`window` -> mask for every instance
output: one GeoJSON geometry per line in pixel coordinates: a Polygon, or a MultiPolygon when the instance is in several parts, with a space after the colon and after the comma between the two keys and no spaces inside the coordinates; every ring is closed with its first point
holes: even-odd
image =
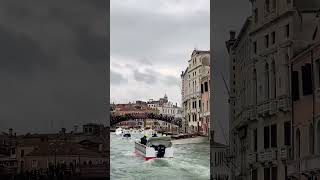
{"type": "Polygon", "coordinates": [[[297,71],[293,71],[292,74],[292,91],[293,101],[295,101],[299,100],[299,95],[300,97],[299,92],[299,72],[297,71]]]}
{"type": "Polygon", "coordinates": [[[268,98],[269,98],[270,85],[269,80],[270,82],[269,77],[269,66],[267,63],[265,66],[265,97],[268,98]]]}
{"type": "Polygon", "coordinates": [[[235,66],[233,66],[233,70],[235,70],[235,66]]]}
{"type": "Polygon", "coordinates": [[[311,64],[306,64],[306,65],[301,67],[302,75],[303,94],[304,95],[308,95],[312,94],[312,79],[311,64]]]}
{"type": "Polygon", "coordinates": [[[254,17],[255,23],[258,23],[258,9],[255,9],[254,12],[254,17]]]}
{"type": "Polygon", "coordinates": [[[203,93],[204,92],[203,85],[202,83],[201,85],[201,93],[203,93]]]}
{"type": "Polygon", "coordinates": [[[290,27],[288,23],[285,27],[285,33],[287,34],[285,34],[288,39],[290,35],[290,27]]]}
{"type": "Polygon", "coordinates": [[[254,129],[254,152],[257,152],[257,148],[258,150],[257,146],[258,142],[256,141],[258,140],[257,137],[257,129],[254,129]]]}
{"type": "Polygon", "coordinates": [[[319,58],[316,62],[316,69],[317,67],[316,72],[318,78],[318,82],[317,80],[318,84],[318,88],[320,88],[320,60],[319,58]]]}
{"type": "Polygon", "coordinates": [[[201,108],[201,100],[199,100],[199,108],[201,108]]]}
{"type": "Polygon", "coordinates": [[[274,43],[275,45],[276,40],[275,37],[276,39],[275,35],[276,36],[275,32],[272,32],[271,37],[272,41],[271,39],[273,45],[274,43]]]}
{"type": "Polygon", "coordinates": [[[270,168],[264,168],[264,180],[271,180],[270,177],[270,168]]]}
{"type": "Polygon", "coordinates": [[[204,84],[205,92],[208,92],[208,82],[205,82],[204,84]]]}
{"type": "Polygon", "coordinates": [[[24,150],[21,150],[21,157],[24,157],[24,150]]]}
{"type": "Polygon", "coordinates": [[[273,0],[273,9],[275,10],[277,6],[277,3],[276,5],[277,1],[278,0],[273,0]]]}
{"type": "Polygon", "coordinates": [[[265,0],[265,2],[266,12],[270,12],[270,1],[269,0],[265,0]]]}
{"type": "Polygon", "coordinates": [[[269,46],[269,35],[265,35],[264,40],[265,44],[265,48],[268,48],[269,46]]]}
{"type": "Polygon", "coordinates": [[[15,148],[12,148],[11,150],[11,154],[13,155],[17,154],[15,152],[15,148]]]}
{"type": "Polygon", "coordinates": [[[38,163],[37,160],[32,160],[32,168],[37,168],[38,163]]]}
{"type": "Polygon", "coordinates": [[[254,180],[258,180],[257,171],[257,169],[253,169],[255,170],[252,170],[252,178],[250,179],[254,180]]]}
{"type": "Polygon", "coordinates": [[[272,167],[271,172],[272,176],[272,180],[277,180],[277,177],[278,171],[277,167],[272,167]]]}
{"type": "Polygon", "coordinates": [[[264,127],[264,148],[267,149],[270,147],[270,135],[269,126],[265,126],[267,127],[264,127]]]}
{"type": "Polygon", "coordinates": [[[254,54],[257,54],[257,43],[256,40],[253,44],[254,54]]]}
{"type": "Polygon", "coordinates": [[[290,146],[291,144],[291,122],[289,121],[287,122],[285,122],[284,125],[284,142],[286,146],[290,146]]]}
{"type": "Polygon", "coordinates": [[[277,125],[275,124],[276,125],[272,125],[271,128],[271,147],[277,147],[277,125]]]}

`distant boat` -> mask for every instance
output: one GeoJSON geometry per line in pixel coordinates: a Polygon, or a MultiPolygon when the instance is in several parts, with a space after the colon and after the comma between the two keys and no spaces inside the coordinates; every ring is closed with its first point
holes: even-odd
{"type": "Polygon", "coordinates": [[[125,138],[131,138],[131,136],[130,131],[123,131],[123,133],[122,137],[125,138]]]}
{"type": "Polygon", "coordinates": [[[117,128],[115,132],[116,135],[121,135],[123,133],[123,129],[121,128],[117,128]]]}

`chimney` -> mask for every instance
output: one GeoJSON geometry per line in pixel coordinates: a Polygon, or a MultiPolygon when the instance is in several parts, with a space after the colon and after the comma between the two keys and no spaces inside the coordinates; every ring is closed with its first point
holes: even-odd
{"type": "Polygon", "coordinates": [[[230,40],[234,40],[236,35],[236,32],[232,30],[230,32],[230,40]]]}
{"type": "Polygon", "coordinates": [[[12,136],[13,134],[13,129],[11,127],[9,130],[9,136],[12,136]]]}
{"type": "Polygon", "coordinates": [[[236,40],[236,32],[232,30],[228,33],[230,33],[230,38],[227,42],[226,40],[226,46],[229,54],[231,49],[231,48],[235,42],[236,40]]]}

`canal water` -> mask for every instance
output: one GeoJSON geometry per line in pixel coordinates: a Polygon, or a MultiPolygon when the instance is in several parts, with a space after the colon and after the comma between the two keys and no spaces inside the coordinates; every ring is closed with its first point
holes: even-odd
{"type": "Polygon", "coordinates": [[[134,153],[134,139],[140,139],[140,135],[135,135],[130,139],[124,139],[121,137],[111,133],[110,156],[111,171],[110,174],[112,180],[208,180],[210,175],[209,160],[209,143],[195,144],[173,145],[174,149],[174,158],[166,159],[156,159],[145,161],[143,157],[139,156],[134,153]]]}

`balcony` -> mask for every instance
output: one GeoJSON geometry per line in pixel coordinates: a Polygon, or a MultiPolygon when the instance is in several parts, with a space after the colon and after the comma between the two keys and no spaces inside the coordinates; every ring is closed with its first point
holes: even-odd
{"type": "Polygon", "coordinates": [[[288,176],[295,176],[300,173],[300,161],[290,161],[289,163],[288,161],[287,170],[288,176]]]}
{"type": "Polygon", "coordinates": [[[316,171],[320,171],[320,156],[318,155],[316,156],[312,156],[307,158],[303,160],[302,159],[301,167],[301,171],[307,173],[311,173],[316,171]]]}
{"type": "Polygon", "coordinates": [[[276,105],[277,105],[276,101],[272,100],[268,100],[270,101],[266,101],[262,103],[259,106],[258,104],[257,112],[258,114],[263,116],[272,115],[276,113],[276,105]]]}
{"type": "Polygon", "coordinates": [[[278,101],[277,105],[279,110],[284,111],[289,111],[291,108],[291,102],[290,98],[286,97],[282,98],[281,97],[278,101]]]}
{"type": "Polygon", "coordinates": [[[257,153],[255,152],[251,153],[249,153],[248,158],[248,162],[249,164],[253,164],[257,162],[257,153]]]}
{"type": "Polygon", "coordinates": [[[277,150],[272,150],[268,149],[270,150],[266,150],[259,153],[259,161],[263,163],[266,162],[270,162],[274,160],[277,160],[277,150]]]}
{"type": "Polygon", "coordinates": [[[319,172],[320,172],[320,165],[319,167],[320,161],[320,157],[318,154],[317,156],[313,156],[297,160],[292,161],[288,163],[288,175],[293,176],[297,176],[300,174],[315,174],[319,172]]]}
{"type": "Polygon", "coordinates": [[[248,115],[248,119],[253,120],[257,119],[257,111],[256,107],[253,107],[249,109],[248,112],[247,117],[248,115]]]}
{"type": "Polygon", "coordinates": [[[282,147],[280,150],[280,159],[283,160],[289,160],[291,156],[291,148],[289,147],[282,147]]]}

